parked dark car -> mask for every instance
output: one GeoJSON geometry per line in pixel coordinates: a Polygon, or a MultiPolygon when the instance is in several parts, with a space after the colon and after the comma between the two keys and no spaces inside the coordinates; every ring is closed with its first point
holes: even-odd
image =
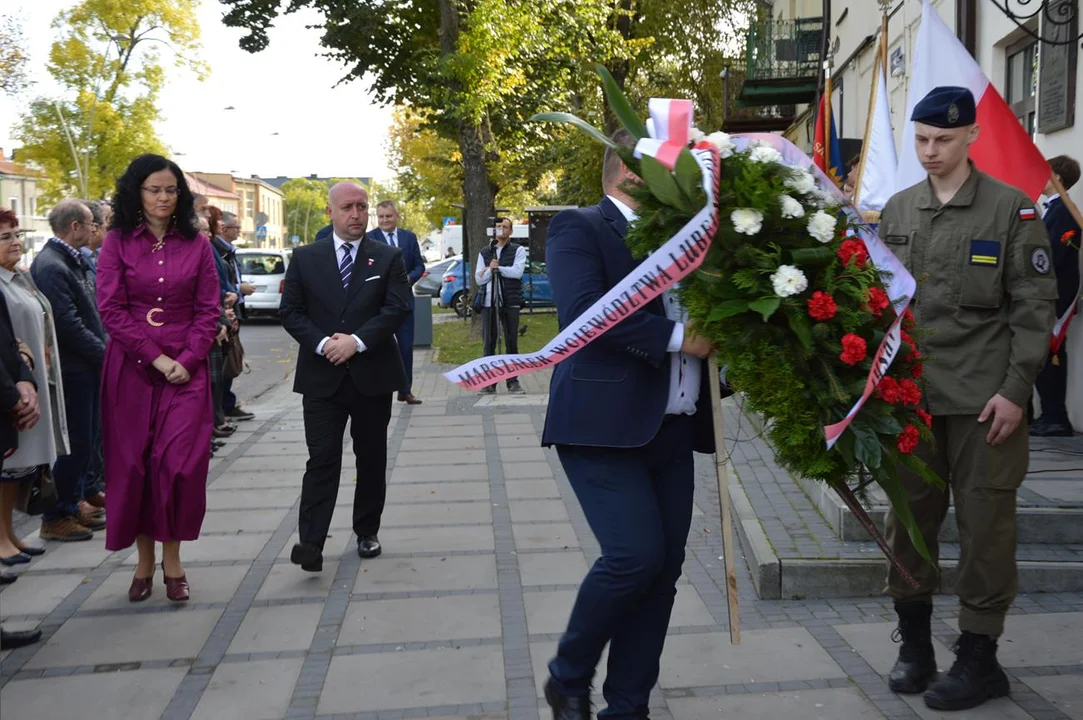
{"type": "Polygon", "coordinates": [[[422,297],[428,297],[439,298],[442,286],[442,275],[460,259],[456,256],[428,266],[422,276],[413,286],[415,296],[422,297]]]}

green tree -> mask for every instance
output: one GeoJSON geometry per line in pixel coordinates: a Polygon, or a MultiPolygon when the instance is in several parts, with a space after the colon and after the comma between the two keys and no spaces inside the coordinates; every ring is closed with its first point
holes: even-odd
{"type": "Polygon", "coordinates": [[[48,202],[69,194],[98,198],[106,196],[133,157],[146,152],[165,152],[153,126],[158,118],[157,98],[166,77],[157,44],[165,45],[174,56],[175,64],[204,76],[206,67],[194,57],[199,48],[199,29],[195,14],[196,0],[174,0],[164,4],[153,0],[85,0],[60,14],[52,24],[61,35],[51,48],[47,70],[64,91],[61,97],[35,99],[15,130],[22,145],[23,158],[45,172],[44,195],[48,202]]]}
{"type": "Polygon", "coordinates": [[[25,89],[27,85],[28,79],[26,71],[29,57],[25,49],[25,41],[20,24],[12,16],[0,16],[0,92],[13,96],[25,89]]]}
{"type": "Polygon", "coordinates": [[[292,235],[300,235],[304,244],[313,242],[317,231],[328,223],[326,211],[329,187],[325,181],[306,178],[296,178],[287,181],[281,187],[284,197],[284,219],[292,235]]]}

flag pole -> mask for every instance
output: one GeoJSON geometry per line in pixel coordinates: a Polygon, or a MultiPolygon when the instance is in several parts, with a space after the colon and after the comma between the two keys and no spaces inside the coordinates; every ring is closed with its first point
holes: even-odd
{"type": "Polygon", "coordinates": [[[719,365],[716,353],[712,352],[706,363],[713,414],[713,429],[715,444],[716,474],[721,520],[724,571],[725,573],[729,631],[732,645],[739,645],[741,641],[737,583],[735,565],[736,547],[734,542],[728,472],[726,467],[727,457],[723,427],[724,420],[723,415],[724,410],[721,398],[721,383],[719,375],[719,365]]]}
{"type": "Polygon", "coordinates": [[[832,115],[831,105],[832,95],[831,79],[832,63],[830,57],[823,62],[824,78],[824,93],[823,97],[824,115],[824,135],[823,139],[824,147],[824,169],[826,174],[831,178],[831,137],[832,115]]]}
{"type": "MultiPolygon", "coordinates": [[[[853,205],[857,208],[859,204],[860,195],[871,133],[875,106],[877,99],[879,83],[879,73],[883,73],[886,87],[887,74],[888,14],[891,3],[881,0],[880,4],[882,13],[879,44],[872,75],[872,83],[865,131],[860,158],[853,201],[853,205]]],[[[871,221],[866,216],[866,221],[871,221]]]]}

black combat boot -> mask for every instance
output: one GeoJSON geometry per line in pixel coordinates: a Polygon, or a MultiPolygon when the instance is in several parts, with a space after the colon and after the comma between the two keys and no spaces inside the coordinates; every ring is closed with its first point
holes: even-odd
{"type": "Polygon", "coordinates": [[[902,639],[898,658],[888,677],[890,689],[894,692],[905,694],[917,694],[924,691],[937,674],[936,660],[931,638],[931,616],[933,607],[931,603],[911,602],[907,603],[894,603],[899,619],[898,629],[893,633],[893,639],[897,642],[902,639]]]}
{"type": "Polygon", "coordinates": [[[938,679],[924,695],[924,702],[930,708],[949,711],[970,709],[978,706],[990,699],[1009,696],[1010,691],[1009,680],[996,659],[997,642],[993,636],[976,634],[964,631],[955,646],[956,660],[949,672],[938,679]]]}

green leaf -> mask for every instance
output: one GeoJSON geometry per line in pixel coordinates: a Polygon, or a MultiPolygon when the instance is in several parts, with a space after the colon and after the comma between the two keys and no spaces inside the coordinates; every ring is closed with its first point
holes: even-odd
{"type": "Polygon", "coordinates": [[[618,146],[611,140],[600,130],[574,115],[569,113],[559,112],[548,112],[536,114],[531,117],[531,121],[561,123],[570,124],[576,127],[595,140],[610,148],[615,148],[618,146]]]}
{"type": "Polygon", "coordinates": [[[821,247],[819,248],[801,248],[792,250],[790,254],[794,264],[802,265],[825,264],[830,261],[835,257],[835,253],[828,247],[821,247]]]}
{"type": "Polygon", "coordinates": [[[781,298],[776,296],[774,297],[763,298],[753,301],[748,304],[749,309],[759,313],[763,316],[764,322],[768,321],[771,316],[777,311],[781,304],[781,298]]]}
{"type": "Polygon", "coordinates": [[[689,202],[681,192],[673,175],[666,167],[652,157],[644,156],[641,160],[641,167],[643,179],[655,197],[664,204],[680,209],[693,215],[696,211],[691,208],[689,202]]]}
{"type": "Polygon", "coordinates": [[[852,470],[855,466],[856,462],[856,438],[852,432],[844,432],[838,439],[834,447],[841,455],[848,468],[852,470]]]}
{"type": "Polygon", "coordinates": [[[877,481],[889,499],[892,511],[906,530],[914,548],[925,561],[933,565],[932,560],[920,528],[909,507],[907,493],[892,465],[888,472],[878,474],[877,481]]]}
{"type": "Polygon", "coordinates": [[[679,185],[685,196],[696,204],[700,204],[704,198],[704,193],[702,185],[702,172],[697,162],[689,150],[683,149],[678,156],[675,167],[675,174],[679,185]]]}
{"type": "Polygon", "coordinates": [[[897,463],[902,465],[918,475],[926,482],[941,490],[946,489],[945,481],[936,474],[925,462],[915,455],[909,454],[897,453],[894,458],[897,463]]]}
{"type": "Polygon", "coordinates": [[[601,78],[606,97],[611,109],[624,128],[628,131],[638,140],[649,136],[645,123],[631,106],[626,97],[605,65],[597,64],[596,69],[601,78]]]}
{"type": "Polygon", "coordinates": [[[856,420],[848,428],[855,436],[856,441],[855,454],[858,460],[871,470],[875,470],[881,467],[882,461],[882,449],[879,436],[867,426],[856,420]]]}
{"type": "Polygon", "coordinates": [[[809,352],[813,351],[813,341],[811,329],[807,319],[803,313],[793,312],[787,312],[786,314],[790,329],[794,334],[805,350],[809,352]]]}
{"type": "Polygon", "coordinates": [[[858,417],[861,422],[866,425],[873,431],[882,435],[886,435],[895,436],[902,432],[902,425],[894,416],[881,414],[870,409],[861,411],[858,417]]]}
{"type": "Polygon", "coordinates": [[[749,310],[749,302],[746,300],[727,300],[715,306],[711,311],[708,317],[708,322],[714,322],[740,314],[749,310]]]}

